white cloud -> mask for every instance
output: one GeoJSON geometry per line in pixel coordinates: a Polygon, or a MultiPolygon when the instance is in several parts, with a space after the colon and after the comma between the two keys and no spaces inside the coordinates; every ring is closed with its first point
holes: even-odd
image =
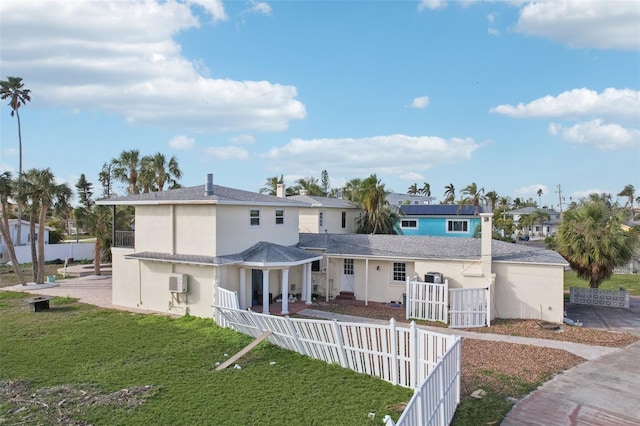
{"type": "Polygon", "coordinates": [[[251,144],[255,143],[255,139],[252,135],[248,134],[241,134],[230,138],[230,142],[234,144],[251,144]]]}
{"type": "Polygon", "coordinates": [[[424,181],[425,179],[423,175],[419,173],[413,172],[409,172],[399,175],[400,180],[401,179],[411,181],[424,181]]]}
{"type": "Polygon", "coordinates": [[[605,150],[614,150],[629,149],[636,150],[640,149],[640,130],[636,129],[628,129],[616,124],[607,124],[598,118],[590,121],[578,123],[570,127],[565,127],[556,123],[549,124],[549,133],[553,135],[558,135],[565,141],[576,144],[593,146],[605,150]]]}
{"type": "Polygon", "coordinates": [[[418,11],[422,11],[426,9],[435,10],[435,9],[444,8],[448,5],[446,0],[421,0],[418,6],[418,11]]]}
{"type": "Polygon", "coordinates": [[[236,159],[240,160],[247,159],[249,154],[247,150],[243,148],[235,146],[227,146],[223,147],[210,147],[206,148],[205,152],[211,157],[218,160],[223,160],[236,159]]]}
{"type": "Polygon", "coordinates": [[[19,154],[19,149],[17,148],[3,148],[2,151],[2,156],[5,157],[14,156],[18,156],[19,154]]]}
{"type": "Polygon", "coordinates": [[[526,196],[537,197],[537,191],[542,188],[543,195],[549,194],[548,186],[541,184],[535,184],[524,187],[518,188],[514,190],[514,193],[519,196],[526,196]]]}
{"type": "Polygon", "coordinates": [[[168,145],[172,148],[178,150],[184,150],[193,148],[195,144],[195,139],[188,137],[184,135],[176,136],[170,140],[168,145]]]}
{"type": "Polygon", "coordinates": [[[268,3],[259,1],[251,0],[250,3],[251,6],[249,10],[251,12],[260,14],[269,15],[271,14],[272,10],[271,6],[268,3]]]}
{"type": "Polygon", "coordinates": [[[39,1],[5,0],[0,3],[2,50],[1,67],[23,77],[32,92],[41,94],[33,99],[34,104],[62,107],[72,110],[99,110],[124,116],[127,122],[193,131],[235,131],[240,130],[277,131],[286,129],[290,120],[303,119],[306,114],[304,105],[297,99],[296,87],[262,81],[236,81],[225,77],[209,78],[202,64],[185,58],[174,38],[179,32],[200,27],[201,23],[194,9],[200,7],[216,21],[227,19],[220,0],[194,0],[185,2],[150,0],[142,2],[71,1],[61,0],[39,1]],[[25,26],[26,16],[38,26],[25,26]]]}
{"type": "Polygon", "coordinates": [[[293,139],[284,146],[273,148],[262,156],[274,163],[273,170],[287,169],[290,173],[319,175],[322,169],[326,169],[337,175],[366,176],[372,173],[403,175],[410,172],[418,173],[436,165],[443,165],[470,159],[472,153],[480,146],[470,138],[453,138],[447,139],[429,136],[411,136],[397,134],[393,135],[358,138],[314,139],[293,139]]]}
{"type": "Polygon", "coordinates": [[[629,120],[637,122],[638,114],[640,107],[640,90],[607,88],[601,93],[585,88],[566,91],[555,97],[549,95],[532,101],[527,104],[520,103],[516,105],[505,104],[494,107],[490,111],[495,113],[507,115],[511,117],[520,118],[544,117],[551,118],[567,118],[590,117],[598,115],[609,117],[620,120],[629,120]]]}
{"type": "Polygon", "coordinates": [[[429,97],[427,96],[421,96],[423,97],[418,97],[413,100],[411,106],[413,108],[420,108],[418,109],[424,108],[429,105],[430,101],[429,97]]]}
{"type": "Polygon", "coordinates": [[[0,163],[0,171],[3,172],[10,172],[12,175],[12,177],[16,177],[15,174],[16,171],[15,171],[14,167],[8,164],[4,163],[0,163]]]}
{"type": "Polygon", "coordinates": [[[640,50],[640,9],[637,0],[608,1],[565,1],[555,0],[553,1],[538,1],[530,2],[521,9],[519,19],[514,29],[519,32],[530,35],[545,37],[575,48],[590,48],[636,50],[640,50]]]}

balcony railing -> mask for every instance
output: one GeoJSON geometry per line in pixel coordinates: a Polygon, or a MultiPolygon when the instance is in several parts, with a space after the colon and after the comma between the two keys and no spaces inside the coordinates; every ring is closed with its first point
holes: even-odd
{"type": "Polygon", "coordinates": [[[128,247],[133,248],[135,245],[135,231],[115,231],[115,240],[113,246],[116,247],[128,247]]]}

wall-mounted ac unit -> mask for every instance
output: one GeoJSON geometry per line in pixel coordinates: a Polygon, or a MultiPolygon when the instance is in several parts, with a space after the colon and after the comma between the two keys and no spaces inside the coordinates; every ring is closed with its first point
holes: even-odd
{"type": "Polygon", "coordinates": [[[185,274],[172,274],[169,278],[169,291],[173,293],[186,293],[188,290],[187,284],[188,282],[188,276],[185,274]]]}
{"type": "Polygon", "coordinates": [[[426,283],[431,283],[442,284],[444,281],[443,276],[441,273],[435,272],[430,272],[426,273],[424,278],[426,283]]]}

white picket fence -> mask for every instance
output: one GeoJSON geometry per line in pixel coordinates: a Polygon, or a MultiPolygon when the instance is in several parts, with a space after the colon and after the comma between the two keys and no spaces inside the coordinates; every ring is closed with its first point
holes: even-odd
{"type": "Polygon", "coordinates": [[[421,319],[431,321],[448,322],[448,307],[449,303],[448,298],[448,279],[443,283],[432,283],[413,281],[407,280],[407,284],[406,293],[407,297],[406,310],[406,319],[421,319]]]}
{"type": "MultiPolygon", "coordinates": [[[[223,288],[217,287],[216,292],[216,305],[227,307],[235,309],[239,309],[239,304],[237,292],[228,290],[223,288]]],[[[222,327],[228,327],[223,316],[219,314],[216,309],[215,317],[216,323],[222,327]]]]}
{"type": "Polygon", "coordinates": [[[450,302],[449,313],[449,327],[454,328],[468,328],[490,326],[490,306],[489,302],[490,298],[490,288],[467,288],[465,289],[449,289],[449,298],[450,302]]]}

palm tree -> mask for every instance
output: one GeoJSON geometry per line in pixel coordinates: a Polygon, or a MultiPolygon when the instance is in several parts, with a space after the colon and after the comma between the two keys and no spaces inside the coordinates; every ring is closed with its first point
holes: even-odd
{"type": "Polygon", "coordinates": [[[283,174],[280,177],[274,176],[267,178],[266,182],[264,187],[259,190],[260,194],[265,194],[275,196],[277,195],[277,188],[279,184],[284,184],[283,174]]]}
{"type": "Polygon", "coordinates": [[[455,202],[455,188],[453,183],[449,183],[451,184],[446,185],[444,194],[445,200],[444,198],[443,204],[454,204],[455,202]]]}
{"type": "Polygon", "coordinates": [[[97,206],[89,199],[88,203],[74,209],[74,215],[79,226],[88,231],[96,237],[94,252],[94,275],[101,275],[101,265],[102,251],[103,247],[110,246],[112,215],[110,209],[106,206],[97,206]]]}
{"type": "Polygon", "coordinates": [[[500,197],[496,191],[490,191],[485,193],[485,197],[487,201],[492,212],[495,210],[497,202],[500,197]]]}
{"type": "Polygon", "coordinates": [[[399,213],[386,202],[387,192],[384,185],[374,174],[362,181],[359,191],[359,202],[360,206],[364,211],[364,215],[358,219],[358,233],[375,234],[398,234],[399,213]]]}
{"type": "Polygon", "coordinates": [[[616,195],[618,196],[627,197],[627,202],[626,204],[630,211],[632,215],[632,220],[633,218],[633,208],[635,189],[633,185],[630,184],[625,186],[623,190],[616,195]]]}
{"type": "MultiPolygon", "coordinates": [[[[9,204],[8,200],[14,195],[14,183],[10,172],[6,171],[0,174],[0,203],[2,210],[2,221],[0,224],[0,234],[5,243],[14,272],[22,285],[27,285],[22,275],[12,239],[9,224],[9,204]]],[[[18,219],[20,228],[21,224],[20,219],[18,219]]]]}
{"type": "Polygon", "coordinates": [[[301,178],[296,181],[296,185],[299,189],[299,192],[303,190],[307,192],[305,193],[310,196],[324,196],[324,192],[318,182],[318,179],[314,177],[307,177],[305,178],[301,178]]]}
{"type": "Polygon", "coordinates": [[[419,193],[419,190],[417,186],[417,183],[414,183],[408,188],[407,192],[408,194],[415,195],[419,193]]]}
{"type": "Polygon", "coordinates": [[[540,228],[541,236],[544,236],[544,223],[550,221],[550,215],[546,212],[542,210],[536,210],[535,214],[536,222],[540,224],[540,228]]]}
{"type": "Polygon", "coordinates": [[[486,198],[484,194],[484,188],[478,188],[475,181],[467,186],[462,190],[462,197],[460,203],[460,207],[466,205],[470,205],[474,206],[474,216],[477,216],[479,213],[480,206],[486,204],[486,198]]]}
{"type": "Polygon", "coordinates": [[[71,189],[65,184],[56,184],[53,172],[48,168],[44,169],[32,169],[25,173],[25,185],[28,196],[32,201],[32,212],[35,212],[36,205],[39,211],[38,218],[37,255],[37,271],[35,279],[36,283],[44,283],[44,264],[45,260],[44,251],[45,222],[50,209],[57,206],[66,205],[71,197],[71,189]]]}
{"type": "Polygon", "coordinates": [[[360,197],[360,191],[362,184],[362,179],[358,178],[353,178],[345,184],[342,190],[342,194],[343,198],[353,202],[358,202],[360,197]]]}
{"type": "Polygon", "coordinates": [[[138,182],[138,178],[141,161],[139,151],[134,149],[134,150],[123,151],[118,158],[112,159],[113,170],[112,168],[114,178],[128,185],[128,194],[139,194],[138,182]]]}
{"type": "Polygon", "coordinates": [[[164,154],[158,152],[152,156],[147,156],[142,159],[142,169],[149,168],[149,173],[154,177],[153,182],[154,186],[157,191],[163,191],[166,183],[172,184],[182,177],[182,172],[179,167],[178,162],[175,156],[171,156],[168,163],[164,154]]]}
{"type": "Polygon", "coordinates": [[[526,234],[531,236],[532,234],[533,227],[538,220],[535,213],[527,213],[521,215],[518,221],[519,226],[522,231],[526,231],[526,234]]]}
{"type": "MultiPolygon", "coordinates": [[[[24,89],[24,85],[22,82],[22,78],[8,76],[6,80],[0,81],[0,98],[3,100],[9,99],[9,105],[11,108],[11,116],[16,116],[18,125],[19,153],[19,172],[18,179],[21,178],[23,171],[23,155],[21,131],[21,122],[19,112],[20,107],[31,101],[29,89],[24,89]]],[[[17,237],[18,245],[21,245],[21,226],[19,226],[17,230],[17,237]]],[[[22,207],[18,202],[18,219],[22,220],[22,207]]]]}
{"type": "Polygon", "coordinates": [[[539,207],[542,207],[541,201],[541,197],[543,193],[543,192],[542,188],[538,188],[537,193],[537,194],[539,198],[539,207]]]}
{"type": "Polygon", "coordinates": [[[427,197],[431,197],[431,193],[430,184],[426,182],[423,182],[423,186],[422,187],[419,191],[419,193],[427,197]]]}
{"type": "Polygon", "coordinates": [[[506,219],[506,211],[508,210],[510,202],[510,198],[508,197],[500,197],[499,201],[500,203],[500,208],[502,212],[503,218],[504,219],[506,219]]]}
{"type": "Polygon", "coordinates": [[[609,205],[601,199],[592,200],[586,199],[575,207],[564,212],[563,220],[559,227],[556,238],[557,250],[567,261],[580,278],[588,280],[591,288],[598,288],[600,284],[611,276],[615,267],[624,265],[632,258],[637,240],[637,230],[633,229],[629,231],[623,229],[621,225],[626,221],[628,215],[617,204],[609,205]]]}

